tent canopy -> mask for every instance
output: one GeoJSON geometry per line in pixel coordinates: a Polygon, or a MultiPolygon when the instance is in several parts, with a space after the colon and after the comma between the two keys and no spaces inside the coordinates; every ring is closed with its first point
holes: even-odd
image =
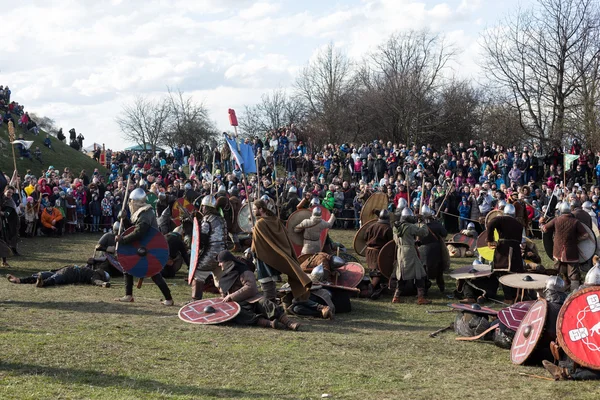
{"type": "MultiPolygon", "coordinates": [[[[138,144],[138,145],[133,146],[126,148],[125,149],[125,150],[138,151],[150,151],[152,150],[152,146],[150,144],[146,144],[145,147],[145,149],[143,145],[138,144]]],[[[160,151],[165,150],[157,145],[155,150],[160,151]]]]}

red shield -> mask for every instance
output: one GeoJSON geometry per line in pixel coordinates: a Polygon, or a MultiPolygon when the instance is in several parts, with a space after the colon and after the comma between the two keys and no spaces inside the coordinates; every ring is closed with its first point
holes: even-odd
{"type": "Polygon", "coordinates": [[[191,216],[194,211],[194,206],[184,198],[180,198],[172,205],[172,217],[176,226],[180,226],[182,222],[182,219],[191,218],[191,216]]]}
{"type": "Polygon", "coordinates": [[[310,218],[312,214],[309,210],[305,209],[300,209],[291,214],[288,219],[286,223],[286,229],[291,243],[297,257],[300,256],[304,242],[304,237],[303,232],[295,232],[293,229],[303,221],[310,218]]]}
{"type": "Polygon", "coordinates": [[[188,303],[179,310],[179,318],[187,323],[208,325],[224,323],[234,318],[240,313],[241,309],[238,303],[234,302],[223,302],[221,298],[210,298],[188,303]],[[207,312],[206,307],[212,307],[215,312],[207,312]]]}
{"type": "MultiPolygon", "coordinates": [[[[317,206],[310,208],[311,214],[312,214],[312,210],[316,207],[320,207],[322,214],[322,220],[326,221],[330,221],[329,220],[331,216],[331,212],[324,207],[322,206],[317,206]]],[[[325,230],[321,231],[320,238],[320,250],[322,250],[324,246],[327,237],[328,231],[328,229],[323,229],[325,230]]]]}
{"type": "Polygon", "coordinates": [[[338,276],[333,278],[333,285],[339,286],[353,288],[357,287],[362,280],[364,276],[365,271],[361,264],[353,262],[349,262],[341,267],[335,269],[339,274],[338,276]]]}
{"type": "Polygon", "coordinates": [[[198,220],[197,218],[194,218],[193,222],[192,239],[191,243],[190,262],[188,273],[188,284],[191,284],[196,270],[200,253],[200,230],[198,220]]]}
{"type": "MultiPolygon", "coordinates": [[[[140,278],[151,277],[161,272],[169,258],[169,253],[168,244],[163,234],[156,229],[151,227],[142,238],[131,243],[127,244],[119,244],[118,251],[118,260],[125,272],[135,277],[140,278]]],[[[132,226],[125,231],[123,237],[129,234],[136,228],[132,226]]]]}
{"type": "Polygon", "coordinates": [[[525,302],[520,302],[506,308],[504,308],[498,312],[498,319],[508,328],[516,332],[518,328],[528,311],[534,303],[534,301],[527,301],[525,302]]]}
{"type": "Polygon", "coordinates": [[[545,299],[538,299],[531,307],[521,322],[516,332],[512,343],[511,352],[511,361],[515,364],[523,364],[529,357],[535,349],[544,329],[547,312],[547,303],[545,299]]]}
{"type": "Polygon", "coordinates": [[[477,314],[491,315],[493,316],[497,315],[497,311],[488,307],[480,306],[477,304],[448,304],[448,306],[456,310],[461,311],[477,314]]]}
{"type": "Polygon", "coordinates": [[[600,288],[596,286],[580,290],[570,296],[562,307],[559,314],[557,322],[557,335],[558,341],[561,347],[570,358],[576,363],[588,368],[593,369],[600,370],[600,288]]]}
{"type": "Polygon", "coordinates": [[[456,246],[462,246],[467,247],[472,251],[476,250],[477,244],[477,239],[473,237],[467,236],[460,233],[456,233],[448,242],[448,244],[452,244],[456,246]]]}

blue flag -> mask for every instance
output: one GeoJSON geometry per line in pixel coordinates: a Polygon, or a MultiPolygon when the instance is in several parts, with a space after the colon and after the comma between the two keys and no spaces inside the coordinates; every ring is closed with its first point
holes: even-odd
{"type": "Polygon", "coordinates": [[[256,168],[252,146],[242,143],[238,145],[237,140],[225,135],[225,139],[231,151],[233,157],[237,164],[242,168],[245,173],[257,173],[256,168]]]}

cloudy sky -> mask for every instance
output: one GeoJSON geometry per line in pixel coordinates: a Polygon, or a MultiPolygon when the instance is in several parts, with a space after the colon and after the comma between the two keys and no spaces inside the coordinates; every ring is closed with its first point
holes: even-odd
{"type": "Polygon", "coordinates": [[[212,118],[221,130],[228,129],[227,108],[235,108],[240,114],[244,104],[257,103],[261,94],[272,89],[291,86],[298,71],[320,47],[332,42],[346,51],[352,58],[359,59],[395,31],[424,28],[443,33],[462,50],[453,68],[456,75],[478,79],[477,61],[480,53],[478,38],[481,31],[499,23],[501,18],[516,9],[519,4],[527,6],[532,0],[421,0],[283,0],[279,1],[223,0],[142,1],[132,0],[40,0],[12,3],[11,18],[2,18],[2,29],[5,34],[0,43],[0,83],[11,87],[13,99],[25,105],[27,110],[53,118],[66,131],[73,126],[86,137],[85,146],[97,141],[118,150],[131,144],[122,141],[115,119],[123,105],[139,95],[158,96],[165,92],[167,86],[180,89],[208,106],[212,118]]]}

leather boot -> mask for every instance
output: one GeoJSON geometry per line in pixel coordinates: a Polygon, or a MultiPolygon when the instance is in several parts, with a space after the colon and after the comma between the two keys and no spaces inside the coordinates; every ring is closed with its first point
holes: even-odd
{"type": "Polygon", "coordinates": [[[578,280],[572,280],[571,282],[570,289],[573,293],[575,291],[579,288],[580,284],[580,281],[578,280]]]}
{"type": "Polygon", "coordinates": [[[204,284],[202,281],[194,279],[192,282],[192,298],[194,301],[198,300],[202,300],[203,296],[204,284]]]}
{"type": "Polygon", "coordinates": [[[551,375],[555,380],[565,380],[568,378],[568,374],[565,368],[562,368],[546,360],[542,361],[543,366],[551,375]]]}
{"type": "Polygon", "coordinates": [[[263,297],[269,300],[274,301],[276,298],[277,292],[276,288],[276,284],[273,280],[268,282],[261,282],[261,288],[263,292],[263,297]]]}
{"type": "Polygon", "coordinates": [[[401,294],[401,290],[397,287],[394,293],[393,300],[392,298],[392,303],[396,304],[398,303],[402,303],[401,294]]]}
{"type": "Polygon", "coordinates": [[[275,328],[274,323],[275,322],[265,318],[259,318],[257,322],[257,325],[261,327],[268,328],[275,328]]]}
{"type": "Polygon", "coordinates": [[[556,361],[560,360],[560,348],[555,341],[551,341],[550,345],[550,349],[551,353],[556,361]]]}
{"type": "Polygon", "coordinates": [[[334,315],[333,312],[329,306],[327,306],[319,305],[317,309],[318,310],[321,312],[321,315],[323,319],[334,319],[334,315]]]}
{"type": "Polygon", "coordinates": [[[279,323],[280,322],[286,326],[288,330],[298,331],[301,325],[298,323],[291,320],[287,315],[283,314],[279,319],[279,323]]]}
{"type": "Polygon", "coordinates": [[[418,301],[417,302],[418,305],[425,305],[433,303],[429,300],[425,299],[424,294],[425,296],[425,289],[421,288],[417,288],[418,301]]]}

